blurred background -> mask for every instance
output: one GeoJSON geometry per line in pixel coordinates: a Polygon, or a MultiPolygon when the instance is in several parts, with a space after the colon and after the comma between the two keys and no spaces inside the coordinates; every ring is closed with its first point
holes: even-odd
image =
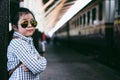
{"type": "Polygon", "coordinates": [[[40,32],[44,33],[46,37],[45,42],[46,40],[46,57],[48,61],[48,66],[46,70],[41,75],[42,80],[96,80],[120,80],[120,73],[119,75],[120,69],[120,0],[8,0],[1,0],[0,3],[0,57],[0,79],[5,80],[7,80],[6,71],[6,60],[7,62],[6,54],[8,42],[8,33],[11,29],[10,18],[19,7],[25,7],[30,9],[35,15],[37,22],[38,20],[38,24],[37,28],[40,32]]]}

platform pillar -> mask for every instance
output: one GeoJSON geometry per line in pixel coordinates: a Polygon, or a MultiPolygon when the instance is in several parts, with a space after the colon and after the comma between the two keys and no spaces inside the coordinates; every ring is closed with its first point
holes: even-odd
{"type": "Polygon", "coordinates": [[[0,80],[8,80],[7,77],[7,54],[6,56],[7,51],[8,39],[8,33],[9,27],[8,29],[9,23],[9,0],[0,0],[0,80]]]}

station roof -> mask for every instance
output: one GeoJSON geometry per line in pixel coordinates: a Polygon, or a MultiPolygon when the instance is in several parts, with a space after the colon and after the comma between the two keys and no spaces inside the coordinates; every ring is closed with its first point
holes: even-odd
{"type": "MultiPolygon", "coordinates": [[[[69,9],[68,7],[59,19],[54,26],[55,27],[51,29],[48,33],[49,36],[52,36],[61,26],[62,28],[62,24],[63,25],[68,21],[75,15],[77,14],[75,13],[77,13],[91,1],[93,0],[75,0],[72,2],[68,2],[67,4],[71,3],[73,4],[69,6],[69,9]]],[[[66,8],[61,9],[63,10],[66,8]]]]}
{"type": "Polygon", "coordinates": [[[53,29],[58,22],[68,10],[73,4],[74,6],[74,3],[78,0],[60,0],[55,2],[57,3],[55,4],[51,7],[52,8],[45,12],[47,13],[45,14],[47,19],[46,23],[49,25],[46,25],[47,29],[46,31],[47,33],[53,29]],[[50,10],[51,10],[51,11],[50,12],[50,10]],[[51,20],[52,20],[52,21],[51,22],[51,20]]]}

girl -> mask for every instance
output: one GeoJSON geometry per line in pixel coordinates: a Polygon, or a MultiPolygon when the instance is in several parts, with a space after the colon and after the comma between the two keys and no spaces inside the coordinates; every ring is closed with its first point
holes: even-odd
{"type": "Polygon", "coordinates": [[[32,36],[35,30],[35,28],[37,25],[37,21],[36,21],[34,16],[32,12],[26,8],[20,8],[16,13],[16,14],[12,16],[11,23],[14,31],[12,40],[10,41],[7,51],[7,56],[8,60],[7,65],[8,71],[12,72],[9,74],[11,75],[9,79],[10,80],[40,80],[40,73],[44,70],[45,70],[47,62],[45,58],[45,57],[39,55],[38,51],[35,48],[33,44],[33,40],[31,36],[32,36]]]}

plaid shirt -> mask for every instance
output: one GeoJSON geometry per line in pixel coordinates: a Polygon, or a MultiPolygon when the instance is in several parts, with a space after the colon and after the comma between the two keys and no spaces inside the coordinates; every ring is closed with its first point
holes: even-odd
{"type": "Polygon", "coordinates": [[[29,70],[28,71],[22,70],[24,69],[20,66],[15,70],[9,79],[10,80],[40,80],[40,74],[46,67],[47,62],[45,58],[40,56],[39,54],[33,45],[32,38],[30,37],[26,37],[22,35],[17,32],[14,32],[13,36],[15,36],[20,37],[16,39],[12,39],[8,47],[7,54],[8,61],[7,64],[8,71],[12,69],[18,64],[19,64],[20,60],[29,70]]]}

